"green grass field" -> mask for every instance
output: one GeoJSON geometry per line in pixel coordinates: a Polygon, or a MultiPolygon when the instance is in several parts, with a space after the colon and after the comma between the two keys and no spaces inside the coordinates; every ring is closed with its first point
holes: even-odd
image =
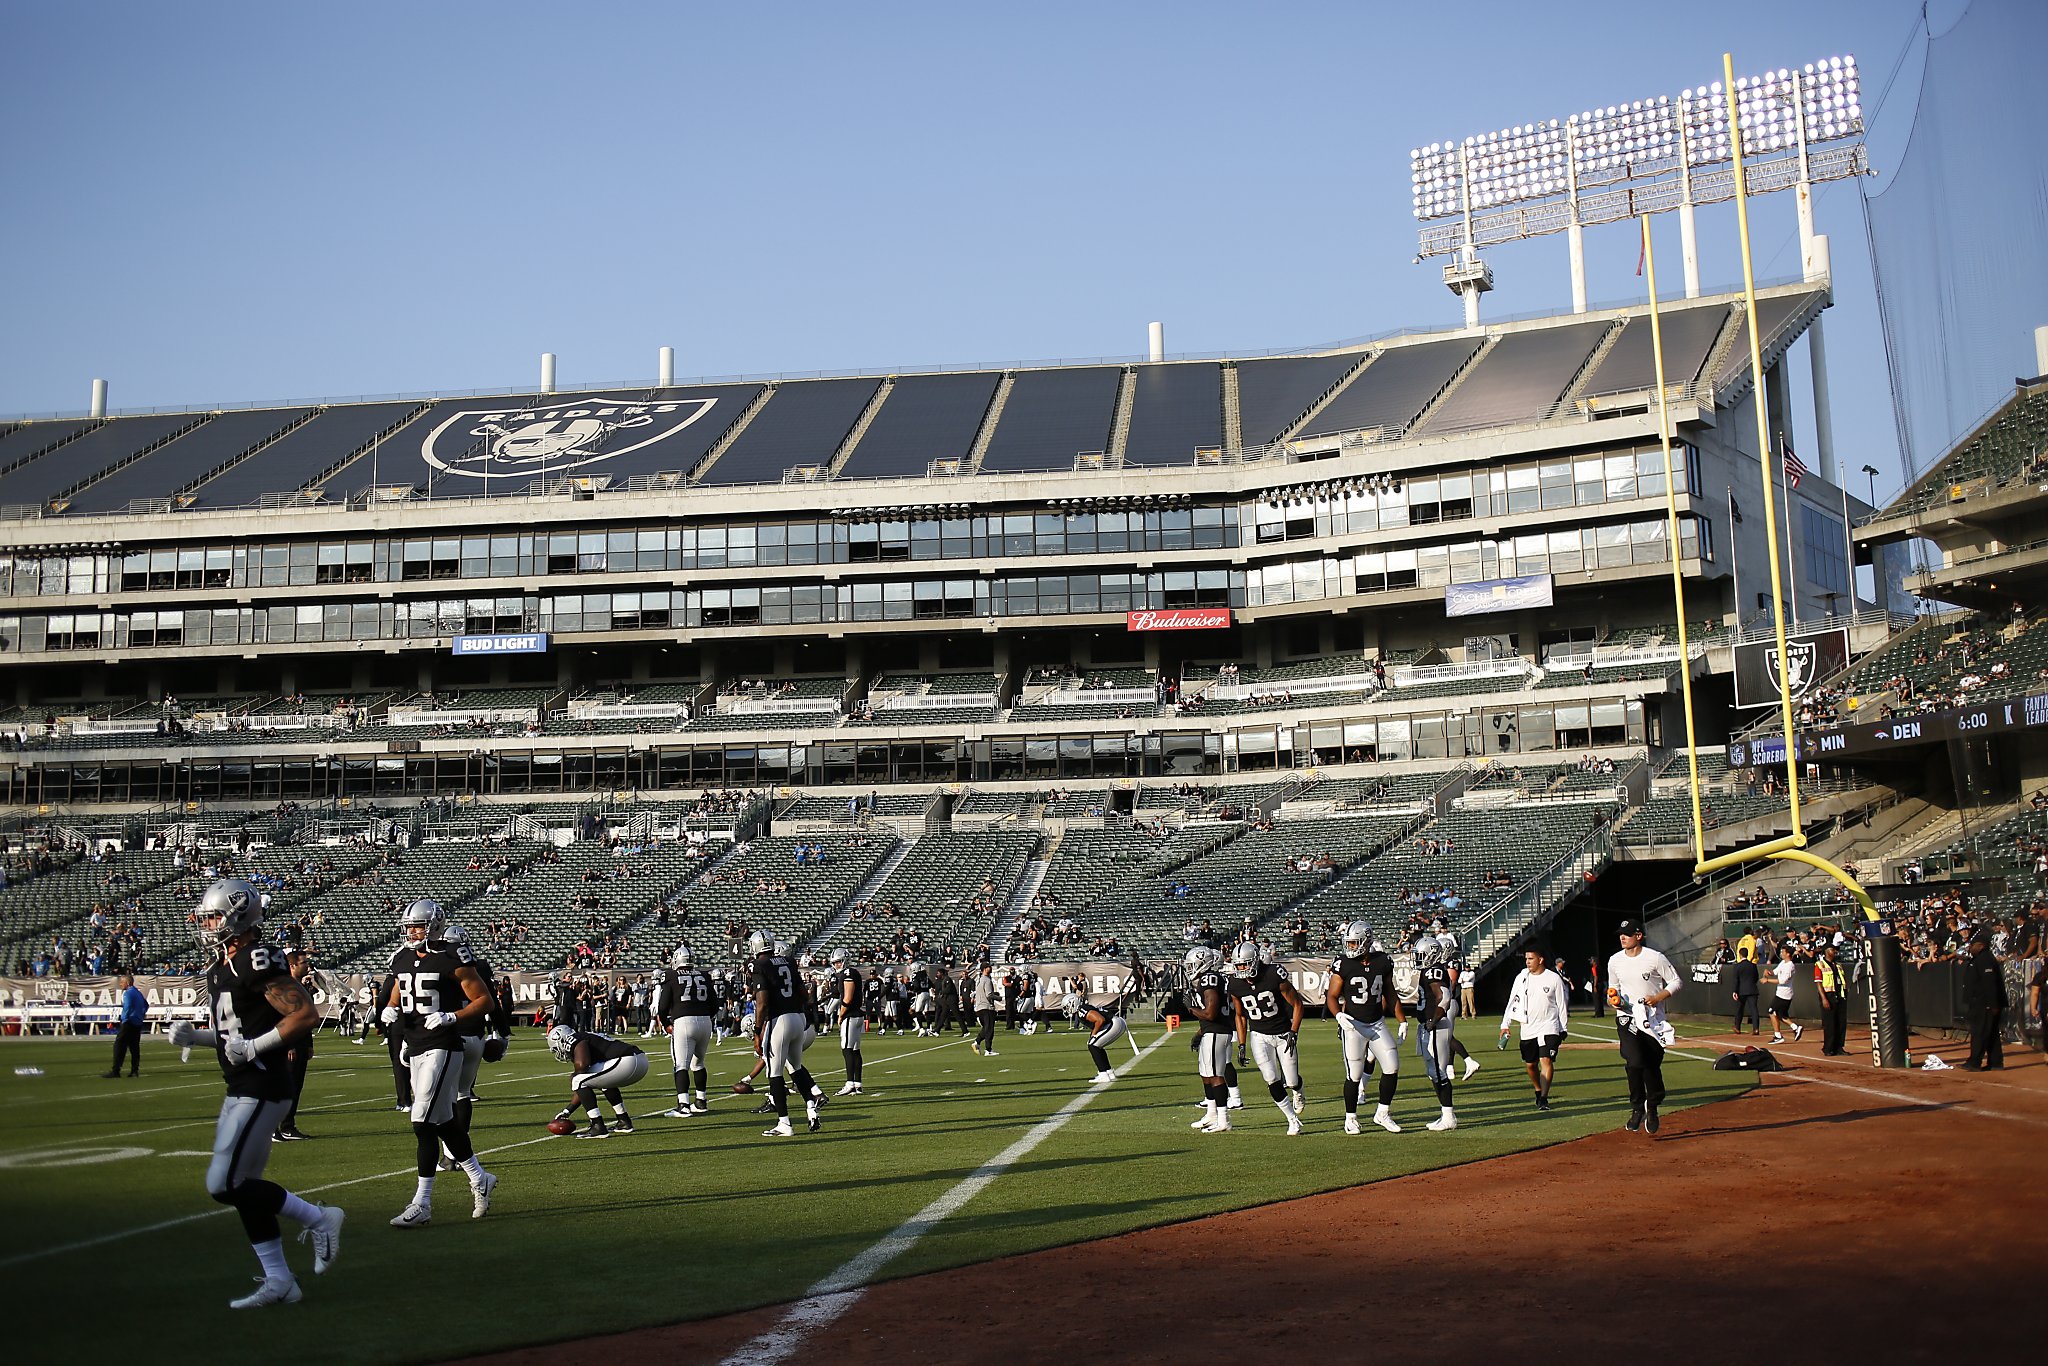
{"type": "MultiPolygon", "coordinates": [[[[393,1101],[383,1049],[321,1038],[300,1122],[316,1141],[275,1145],[268,1177],[350,1213],[338,1266],[318,1279],[287,1221],[287,1252],[306,1292],[303,1304],[261,1311],[305,1362],[422,1361],[694,1318],[793,1299],[889,1233],[1086,1090],[1093,1071],[1080,1036],[1060,1027],[1031,1038],[998,1034],[998,1058],[978,1058],[958,1039],[869,1038],[865,1096],[835,1100],[818,1135],[766,1140],[751,1098],[727,1092],[752,1061],[744,1043],[728,1042],[714,1054],[712,1115],[666,1121],[666,1041],[653,1040],[650,1078],[627,1096],[640,1132],[599,1143],[549,1137],[542,1124],[565,1100],[565,1075],[530,1030],[481,1078],[473,1139],[502,1180],[491,1216],[472,1222],[462,1177],[442,1176],[433,1226],[401,1233],[385,1224],[411,1197],[413,1137],[393,1101]],[[441,1333],[421,1337],[422,1316],[398,1309],[431,1295],[441,1333]]],[[[1342,1134],[1338,1048],[1331,1026],[1313,1021],[1303,1038],[1308,1133],[1291,1140],[1251,1070],[1236,1133],[1208,1137],[1189,1130],[1199,1096],[1184,1035],[1165,1041],[879,1273],[889,1279],[1516,1152],[1619,1127],[1626,1108],[1622,1070],[1612,1050],[1569,1050],[1561,1060],[1552,1113],[1534,1112],[1516,1054],[1495,1052],[1487,1023],[1469,1033],[1483,1071],[1458,1089],[1459,1131],[1427,1133],[1436,1105],[1410,1048],[1394,1110],[1409,1132],[1342,1134]]],[[[200,1354],[209,1338],[179,1335],[230,1315],[225,1301],[248,1290],[257,1269],[234,1215],[209,1201],[201,1186],[222,1086],[207,1054],[183,1066],[166,1043],[148,1041],[140,1079],[101,1080],[111,1049],[104,1040],[10,1040],[0,1047],[0,1273],[19,1307],[16,1357],[88,1344],[96,1356],[200,1354]]],[[[1674,1056],[1666,1067],[1672,1110],[1728,1097],[1752,1080],[1674,1056]]],[[[839,1053],[827,1038],[809,1056],[829,1091],[839,1085],[839,1053]]],[[[1586,1020],[1584,1038],[1612,1037],[1586,1020]]]]}

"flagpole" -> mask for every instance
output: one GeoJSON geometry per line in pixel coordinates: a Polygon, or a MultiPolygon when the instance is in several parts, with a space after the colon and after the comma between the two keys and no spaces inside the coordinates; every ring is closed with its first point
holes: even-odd
{"type": "Polygon", "coordinates": [[[1737,530],[1738,522],[1731,483],[1726,488],[1728,511],[1728,525],[1733,583],[1734,630],[1739,639],[1744,623],[1744,604],[1742,596],[1739,563],[1739,534],[1737,530]]]}
{"type": "Polygon", "coordinates": [[[1850,512],[1845,484],[1840,490],[1845,550],[1845,567],[1850,616],[1853,620],[1858,609],[1856,592],[1857,588],[1855,554],[1851,529],[1850,512]]]}
{"type": "MultiPolygon", "coordinates": [[[[1797,565],[1795,521],[1799,508],[1792,499],[1793,490],[1790,484],[1785,451],[1789,449],[1781,432],[1779,442],[1780,451],[1777,462],[1779,486],[1785,510],[1784,529],[1786,548],[1784,565],[1789,593],[1789,603],[1792,627],[1796,630],[1800,623],[1799,585],[1797,565]]],[[[1763,402],[1763,388],[1760,378],[1756,388],[1757,401],[1761,409],[1763,402]]]]}

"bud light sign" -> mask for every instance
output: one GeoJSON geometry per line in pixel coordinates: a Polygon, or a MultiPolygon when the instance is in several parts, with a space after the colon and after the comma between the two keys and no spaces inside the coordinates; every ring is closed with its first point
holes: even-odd
{"type": "Polygon", "coordinates": [[[550,636],[546,633],[525,633],[521,634],[466,635],[453,637],[452,650],[453,655],[496,655],[538,653],[548,653],[550,636]]]}

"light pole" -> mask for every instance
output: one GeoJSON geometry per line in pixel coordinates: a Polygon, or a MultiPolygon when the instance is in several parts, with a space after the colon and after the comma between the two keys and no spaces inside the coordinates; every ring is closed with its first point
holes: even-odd
{"type": "Polygon", "coordinates": [[[1870,483],[1870,504],[1874,512],[1877,508],[1875,490],[1875,479],[1879,472],[1875,466],[1865,463],[1860,470],[1868,476],[1870,483]]]}

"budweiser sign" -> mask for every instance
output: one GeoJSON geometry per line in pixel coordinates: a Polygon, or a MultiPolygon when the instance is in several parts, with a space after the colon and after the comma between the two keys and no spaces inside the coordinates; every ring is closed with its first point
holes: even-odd
{"type": "Polygon", "coordinates": [[[1231,623],[1230,608],[1197,608],[1189,609],[1131,611],[1127,613],[1127,630],[1131,632],[1212,629],[1228,627],[1231,623]]]}

